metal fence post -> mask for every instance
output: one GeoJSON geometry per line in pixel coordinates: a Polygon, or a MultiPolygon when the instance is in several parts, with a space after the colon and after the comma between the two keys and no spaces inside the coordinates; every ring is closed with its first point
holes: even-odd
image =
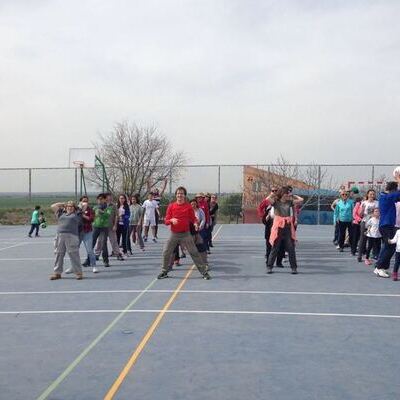
{"type": "Polygon", "coordinates": [[[32,199],[32,170],[33,169],[29,168],[28,173],[28,188],[29,192],[28,193],[28,198],[30,202],[32,199]]]}
{"type": "Polygon", "coordinates": [[[78,198],[78,179],[77,168],[74,169],[74,170],[75,192],[75,199],[77,202],[78,198]]]}
{"type": "Polygon", "coordinates": [[[317,205],[317,225],[320,225],[320,217],[321,199],[321,165],[319,165],[318,168],[318,186],[317,205]]]}
{"type": "Polygon", "coordinates": [[[375,171],[374,165],[372,165],[371,178],[372,183],[372,187],[374,187],[375,171]]]}
{"type": "Polygon", "coordinates": [[[221,192],[221,167],[222,166],[218,165],[218,196],[220,196],[221,192]]]}

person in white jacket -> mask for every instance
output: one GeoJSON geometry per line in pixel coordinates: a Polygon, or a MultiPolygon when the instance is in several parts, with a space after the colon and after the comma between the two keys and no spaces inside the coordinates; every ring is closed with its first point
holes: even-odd
{"type": "Polygon", "coordinates": [[[396,244],[395,261],[393,269],[392,276],[393,281],[397,281],[398,279],[398,272],[400,264],[400,230],[399,228],[396,232],[395,236],[391,239],[389,239],[389,243],[392,244],[396,244]]]}

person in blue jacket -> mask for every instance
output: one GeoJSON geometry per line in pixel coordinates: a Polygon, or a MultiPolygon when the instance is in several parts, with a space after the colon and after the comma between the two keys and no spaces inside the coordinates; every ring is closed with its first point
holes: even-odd
{"type": "Polygon", "coordinates": [[[339,251],[343,252],[346,233],[347,229],[350,241],[351,246],[352,230],[353,210],[354,204],[354,200],[349,198],[349,192],[343,190],[340,195],[340,199],[336,204],[334,212],[334,220],[337,222],[339,231],[338,237],[338,241],[339,251]]]}
{"type": "Polygon", "coordinates": [[[400,201],[400,192],[398,189],[398,183],[394,181],[386,183],[385,191],[381,192],[379,198],[379,205],[380,215],[379,230],[382,236],[382,247],[377,262],[376,261],[374,272],[378,277],[389,278],[390,276],[387,271],[389,268],[391,259],[396,249],[396,245],[389,242],[389,240],[393,238],[396,232],[396,208],[395,203],[400,201]]]}

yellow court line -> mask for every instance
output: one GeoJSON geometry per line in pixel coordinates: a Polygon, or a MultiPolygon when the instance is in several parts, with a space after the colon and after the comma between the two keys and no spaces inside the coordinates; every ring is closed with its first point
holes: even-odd
{"type": "MultiPolygon", "coordinates": [[[[132,354],[130,358],[109,390],[105,396],[103,400],[112,400],[131,369],[135,364],[138,358],[155,331],[164,316],[177,296],[194,269],[196,265],[192,265],[192,266],[186,274],[169,299],[165,304],[163,308],[155,319],[136,349],[132,354]]],[[[216,237],[222,228],[222,224],[213,237],[213,239],[216,237]]]]}
{"type": "Polygon", "coordinates": [[[118,377],[113,384],[104,398],[104,400],[112,400],[114,396],[119,389],[121,385],[131,369],[133,367],[141,353],[153,334],[164,316],[171,305],[177,296],[179,292],[194,269],[195,265],[192,266],[175,290],[172,295],[166,303],[161,311],[153,322],[151,326],[148,330],[136,349],[131,356],[129,360],[123,369],[118,377]]]}

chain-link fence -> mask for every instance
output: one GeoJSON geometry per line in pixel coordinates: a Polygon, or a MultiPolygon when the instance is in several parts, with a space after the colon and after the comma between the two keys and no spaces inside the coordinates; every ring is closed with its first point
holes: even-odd
{"type": "MultiPolygon", "coordinates": [[[[321,224],[330,223],[332,218],[330,205],[336,196],[339,188],[342,184],[347,188],[358,186],[361,193],[371,187],[380,190],[384,181],[393,180],[392,174],[396,164],[307,164],[217,165],[186,165],[181,168],[178,175],[168,181],[164,194],[164,206],[172,198],[175,188],[180,185],[185,186],[191,195],[200,192],[218,193],[220,200],[220,218],[227,222],[258,222],[260,218],[256,217],[256,208],[272,185],[290,184],[296,192],[305,198],[299,222],[321,224]]],[[[0,169],[0,209],[29,208],[37,203],[49,205],[53,201],[77,198],[83,193],[94,195],[106,189],[101,182],[94,183],[90,178],[93,174],[93,170],[68,168],[14,168],[12,169],[0,169]],[[82,179],[81,173],[86,179],[82,179]]]]}

